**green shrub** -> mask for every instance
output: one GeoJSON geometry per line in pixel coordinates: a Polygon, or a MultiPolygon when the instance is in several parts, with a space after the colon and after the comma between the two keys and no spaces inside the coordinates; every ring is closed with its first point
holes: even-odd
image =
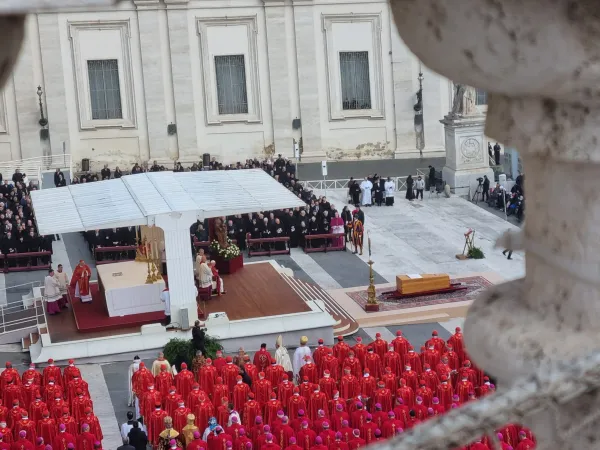
{"type": "Polygon", "coordinates": [[[467,256],[470,258],[475,259],[481,259],[485,258],[485,256],[483,252],[480,248],[476,247],[471,247],[468,252],[467,256]]]}
{"type": "MultiPolygon", "coordinates": [[[[164,347],[163,352],[166,359],[179,370],[184,361],[191,371],[193,358],[197,355],[192,340],[173,338],[164,347]]],[[[217,351],[223,349],[217,338],[207,335],[205,337],[206,358],[215,359],[217,351]]]]}

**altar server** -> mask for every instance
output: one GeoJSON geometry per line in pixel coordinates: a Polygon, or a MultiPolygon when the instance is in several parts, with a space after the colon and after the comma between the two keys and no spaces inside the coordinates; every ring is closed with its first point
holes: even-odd
{"type": "Polygon", "coordinates": [[[60,286],[58,281],[54,276],[54,270],[50,269],[48,274],[45,278],[44,283],[44,299],[47,304],[47,313],[50,315],[54,315],[60,313],[60,305],[59,301],[62,299],[62,295],[60,291],[60,286]]]}

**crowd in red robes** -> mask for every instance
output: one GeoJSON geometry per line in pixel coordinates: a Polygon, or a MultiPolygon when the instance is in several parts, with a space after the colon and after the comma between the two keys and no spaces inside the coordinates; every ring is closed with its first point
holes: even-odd
{"type": "Polygon", "coordinates": [[[41,374],[33,364],[20,375],[10,362],[6,362],[6,368],[0,375],[0,450],[101,450],[102,432],[98,419],[93,412],[93,403],[90,397],[87,383],[82,379],[80,371],[75,365],[72,359],[62,371],[51,358],[41,374]]]}
{"type": "MultiPolygon", "coordinates": [[[[198,380],[185,366],[175,377],[161,372],[156,378],[142,364],[131,380],[146,422],[150,442],[156,446],[166,415],[173,416],[176,431],[186,423],[184,418],[190,410],[196,417],[195,425],[202,431],[206,429],[210,418],[214,417],[219,426],[212,427],[206,443],[200,436],[188,445],[188,449],[230,450],[355,450],[370,443],[391,438],[420,423],[493,392],[495,388],[487,376],[470,362],[464,347],[461,329],[445,341],[435,331],[418,353],[399,330],[395,339],[388,343],[377,333],[375,341],[365,345],[358,336],[356,345],[350,347],[341,336],[332,348],[319,344],[300,371],[300,384],[296,386],[267,350],[262,348],[252,362],[247,356],[240,366],[234,365],[231,357],[218,356],[216,361],[206,360],[206,365],[198,370],[198,380]]],[[[532,450],[535,446],[535,439],[530,430],[515,424],[508,424],[497,431],[504,450],[532,450]]],[[[487,436],[459,450],[491,450],[492,446],[487,436]]]]}

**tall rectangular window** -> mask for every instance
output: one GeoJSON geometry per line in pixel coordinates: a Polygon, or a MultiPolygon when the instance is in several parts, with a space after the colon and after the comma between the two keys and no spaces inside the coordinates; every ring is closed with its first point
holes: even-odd
{"type": "Polygon", "coordinates": [[[476,89],[476,105],[487,105],[487,92],[483,90],[479,89],[476,89]]]}
{"type": "Polygon", "coordinates": [[[115,58],[108,60],[87,60],[91,102],[92,120],[123,119],[121,101],[118,62],[115,58]]]}
{"type": "Polygon", "coordinates": [[[360,51],[358,52],[340,52],[340,70],[341,82],[342,102],[343,110],[360,110],[371,109],[371,100],[368,51],[360,51]]]}
{"type": "Polygon", "coordinates": [[[217,88],[218,110],[220,115],[235,114],[248,114],[248,105],[244,55],[225,55],[223,56],[215,56],[215,65],[217,88]]]}

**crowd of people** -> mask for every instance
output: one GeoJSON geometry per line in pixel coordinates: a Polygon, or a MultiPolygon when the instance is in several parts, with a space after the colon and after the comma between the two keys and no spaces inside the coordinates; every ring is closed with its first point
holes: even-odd
{"type": "Polygon", "coordinates": [[[506,212],[507,217],[514,215],[519,222],[523,221],[525,208],[524,189],[524,174],[520,173],[515,180],[515,183],[509,192],[498,181],[493,188],[489,188],[491,183],[488,177],[484,175],[484,177],[480,180],[481,192],[477,191],[474,195],[474,200],[478,200],[485,201],[489,206],[506,212]]]}
{"type": "MultiPolygon", "coordinates": [[[[149,442],[157,449],[258,450],[356,450],[369,444],[391,438],[429,419],[494,392],[492,380],[470,362],[464,347],[461,329],[445,341],[434,331],[418,353],[399,330],[395,339],[388,343],[378,334],[373,342],[363,343],[359,336],[352,347],[340,336],[332,347],[325,346],[322,339],[314,349],[309,348],[307,337],[302,338],[291,362],[287,351],[279,337],[273,356],[264,343],[252,358],[242,350],[234,358],[218,352],[214,361],[197,354],[190,371],[183,363],[180,372],[173,376],[170,365],[161,355],[150,370],[137,360],[130,369],[132,394],[138,415],[147,426],[149,442]]],[[[530,430],[516,424],[508,424],[496,431],[504,450],[532,450],[535,446],[535,439],[530,430]]],[[[482,450],[494,448],[489,437],[483,436],[463,449],[482,450]]]]}
{"type": "MultiPolygon", "coordinates": [[[[51,238],[39,235],[30,196],[30,192],[38,189],[37,183],[28,180],[26,174],[22,173],[17,169],[10,179],[4,179],[0,173],[0,219],[1,223],[0,236],[0,252],[4,255],[45,251],[52,251],[51,238]]],[[[31,265],[37,265],[38,259],[40,264],[49,264],[50,256],[42,256],[34,260],[31,265]]],[[[7,262],[9,266],[13,267],[21,263],[16,259],[9,259],[7,262]]]]}
{"type": "Polygon", "coordinates": [[[87,383],[82,377],[81,372],[71,359],[63,370],[50,359],[46,367],[40,372],[33,363],[21,375],[8,361],[0,376],[1,401],[0,406],[0,449],[5,450],[101,450],[103,435],[98,418],[95,414],[87,383]]]}

